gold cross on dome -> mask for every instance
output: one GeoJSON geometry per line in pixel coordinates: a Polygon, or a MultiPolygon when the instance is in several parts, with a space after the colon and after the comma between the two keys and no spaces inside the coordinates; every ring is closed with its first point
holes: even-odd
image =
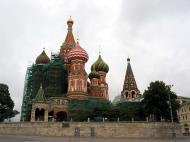
{"type": "Polygon", "coordinates": [[[101,55],[101,45],[99,43],[99,55],[101,55]]]}
{"type": "Polygon", "coordinates": [[[77,43],[79,43],[79,31],[77,31],[77,43]]]}

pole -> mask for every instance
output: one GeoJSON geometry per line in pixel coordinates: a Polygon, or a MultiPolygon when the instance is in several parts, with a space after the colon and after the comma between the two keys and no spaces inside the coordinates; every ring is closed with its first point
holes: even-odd
{"type": "Polygon", "coordinates": [[[169,94],[169,103],[170,113],[171,121],[173,124],[173,116],[171,103],[170,92],[169,94]]]}
{"type": "MultiPolygon", "coordinates": [[[[170,114],[172,125],[172,137],[174,140],[175,141],[176,141],[176,137],[175,126],[173,118],[172,107],[171,103],[171,99],[170,92],[169,93],[169,104],[170,114]]],[[[170,90],[171,88],[172,86],[173,88],[173,85],[169,85],[170,90]]]]}

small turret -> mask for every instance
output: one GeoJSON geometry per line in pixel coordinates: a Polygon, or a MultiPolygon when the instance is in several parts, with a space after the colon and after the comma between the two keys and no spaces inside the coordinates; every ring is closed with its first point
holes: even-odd
{"type": "MultiPolygon", "coordinates": [[[[106,82],[106,74],[107,74],[109,70],[109,66],[104,62],[101,56],[100,54],[97,60],[91,67],[91,73],[89,74],[89,78],[90,78],[92,86],[98,86],[99,84],[99,91],[94,91],[98,93],[100,94],[96,94],[94,95],[99,96],[106,99],[109,99],[108,94],[108,84],[106,82]]],[[[98,88],[94,88],[94,90],[96,89],[98,88]]]]}

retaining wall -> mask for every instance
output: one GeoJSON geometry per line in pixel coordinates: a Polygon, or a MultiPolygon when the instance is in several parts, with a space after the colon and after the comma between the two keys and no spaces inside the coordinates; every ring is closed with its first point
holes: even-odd
{"type": "MultiPolygon", "coordinates": [[[[90,122],[91,123],[85,122],[70,122],[66,123],[48,122],[20,122],[16,123],[0,123],[0,134],[5,134],[26,135],[30,135],[51,136],[55,136],[76,137],[94,137],[115,138],[172,138],[173,134],[174,126],[170,123],[137,123],[126,123],[116,122],[112,123],[104,122],[94,122],[96,123],[90,122]]],[[[175,124],[175,129],[176,137],[180,137],[182,136],[180,124],[175,124]]]]}

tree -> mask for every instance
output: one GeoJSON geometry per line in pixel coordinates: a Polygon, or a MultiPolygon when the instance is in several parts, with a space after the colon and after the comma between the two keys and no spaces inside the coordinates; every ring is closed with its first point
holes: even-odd
{"type": "Polygon", "coordinates": [[[93,121],[93,120],[97,121],[102,118],[105,117],[109,119],[111,119],[112,116],[110,112],[111,112],[112,108],[112,104],[108,101],[104,100],[96,100],[88,99],[86,100],[70,100],[68,106],[69,106],[69,110],[70,118],[71,118],[75,121],[87,121],[88,118],[93,121]]]}
{"type": "Polygon", "coordinates": [[[154,120],[159,121],[161,121],[162,118],[166,120],[166,121],[170,121],[171,119],[170,112],[171,110],[169,106],[169,95],[170,97],[171,105],[172,109],[172,113],[173,115],[174,121],[177,121],[177,110],[179,107],[179,103],[177,100],[177,94],[176,96],[175,92],[171,91],[171,87],[170,85],[166,85],[163,81],[154,81],[156,82],[151,82],[150,85],[147,90],[146,89],[143,95],[144,97],[143,103],[142,101],[144,107],[143,107],[145,114],[145,116],[150,117],[154,120]]]}
{"type": "Polygon", "coordinates": [[[8,86],[4,84],[0,84],[0,122],[4,121],[5,119],[14,117],[15,115],[19,113],[18,111],[14,110],[13,111],[14,105],[14,103],[10,96],[9,89],[8,91],[8,86]]]}
{"type": "Polygon", "coordinates": [[[118,113],[117,118],[118,116],[120,120],[123,121],[131,121],[132,119],[132,118],[136,121],[144,121],[145,119],[141,102],[120,102],[122,103],[118,103],[116,106],[118,113]]]}

